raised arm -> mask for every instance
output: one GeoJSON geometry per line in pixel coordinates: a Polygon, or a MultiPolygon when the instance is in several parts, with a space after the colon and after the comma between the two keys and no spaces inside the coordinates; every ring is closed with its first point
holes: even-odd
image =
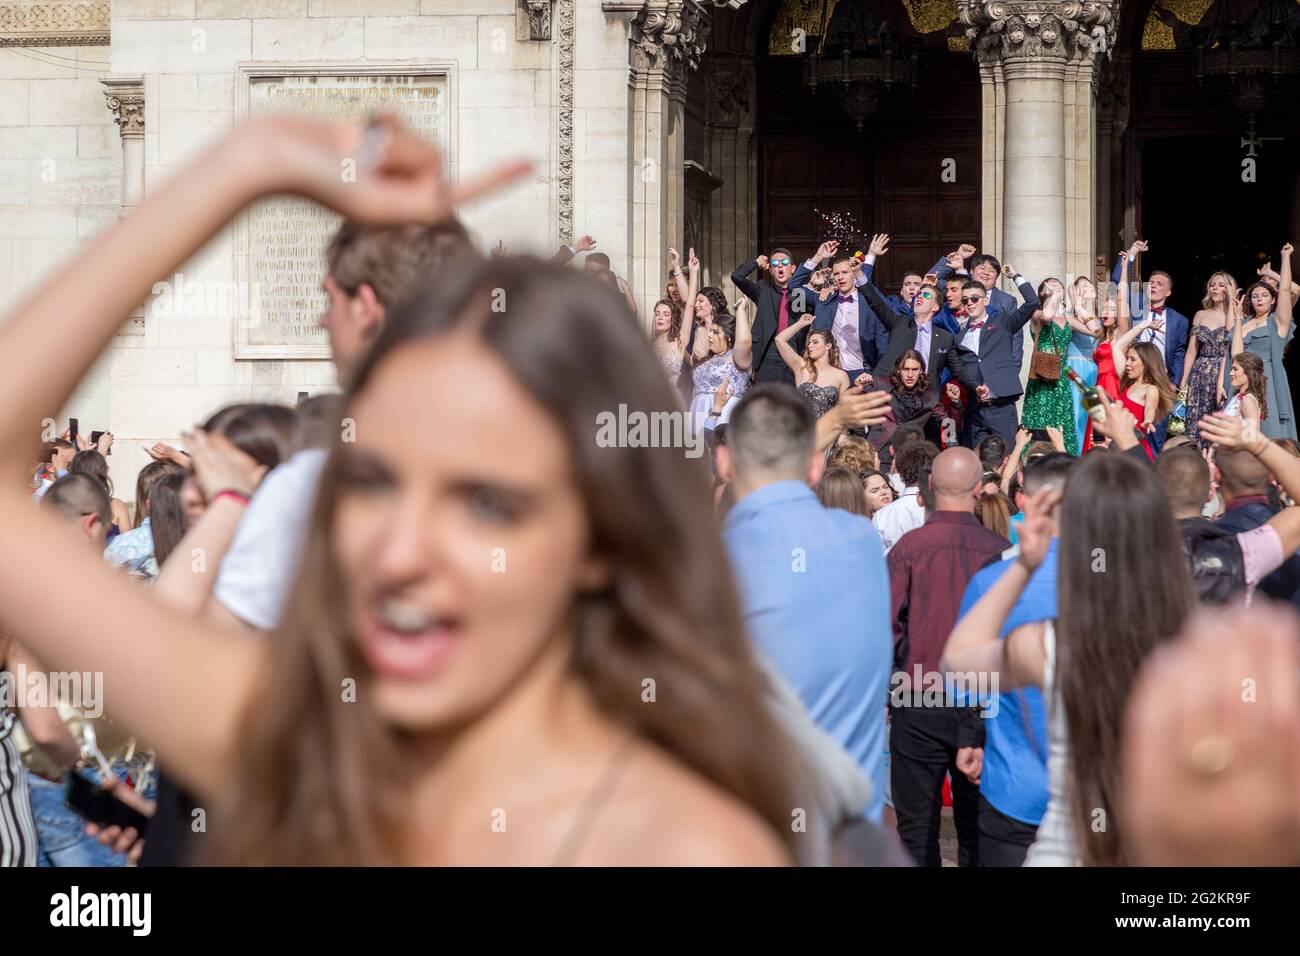
{"type": "Polygon", "coordinates": [[[1159,330],[1164,327],[1164,322],[1160,320],[1145,320],[1127,331],[1122,335],[1115,339],[1112,345],[1112,352],[1114,364],[1117,369],[1122,369],[1125,361],[1127,349],[1136,337],[1146,330],[1152,328],[1159,330]]]}
{"type": "Polygon", "coordinates": [[[188,530],[166,561],[148,591],[149,596],[190,617],[198,616],[209,603],[220,565],[231,544],[247,503],[266,469],[221,435],[208,435],[200,430],[187,437],[195,465],[195,475],[208,505],[194,526],[188,530]],[[194,555],[202,555],[202,562],[195,562],[194,555]],[[224,495],[223,491],[234,491],[236,495],[224,495]]]}
{"type": "Polygon", "coordinates": [[[752,340],[751,317],[753,305],[748,299],[737,302],[736,315],[735,338],[732,356],[733,362],[738,369],[748,370],[752,361],[752,340]]]}
{"type": "Polygon", "coordinates": [[[1132,324],[1132,314],[1128,286],[1131,261],[1129,253],[1121,252],[1118,267],[1117,292],[1117,333],[1122,334],[1128,331],[1132,324]]]}
{"type": "MultiPolygon", "coordinates": [[[[761,256],[756,259],[749,260],[739,265],[731,275],[731,279],[736,288],[753,301],[757,303],[760,293],[760,288],[758,284],[748,278],[756,269],[766,267],[766,258],[761,256]]],[[[695,255],[692,249],[691,256],[695,255]]]]}
{"type": "Polygon", "coordinates": [[[1041,625],[1019,627],[1002,642],[999,637],[1008,617],[1034,572],[1046,557],[1052,536],[1052,512],[1061,497],[1060,488],[1043,488],[1026,503],[1025,518],[1019,532],[1020,554],[996,582],[957,623],[942,653],[941,669],[952,672],[993,672],[999,674],[999,686],[1003,689],[1042,683],[1041,625]]]}
{"type": "Polygon", "coordinates": [[[691,330],[694,326],[694,302],[698,293],[700,278],[700,263],[692,247],[689,251],[687,268],[689,276],[684,299],[685,305],[680,326],[677,347],[685,355],[690,340],[691,330]]]}
{"type": "MultiPolygon", "coordinates": [[[[1276,481],[1293,501],[1300,501],[1300,460],[1259,432],[1257,425],[1253,427],[1244,420],[1219,413],[1204,416],[1198,426],[1203,437],[1221,447],[1231,449],[1245,449],[1257,458],[1271,473],[1276,481]]],[[[1277,531],[1282,541],[1282,554],[1289,555],[1300,549],[1300,506],[1292,505],[1276,515],[1267,523],[1277,531]]]]}
{"type": "Polygon", "coordinates": [[[1281,269],[1279,283],[1279,292],[1276,310],[1277,331],[1283,342],[1285,342],[1292,322],[1295,297],[1288,293],[1292,285],[1292,260],[1293,247],[1292,243],[1286,243],[1281,249],[1281,269]]]}
{"type": "Polygon", "coordinates": [[[684,303],[691,301],[688,297],[688,282],[678,250],[670,247],[668,251],[671,265],[671,279],[678,294],[684,303]]]}
{"type": "Polygon", "coordinates": [[[1038,309],[1041,302],[1033,286],[1018,273],[1012,265],[1006,264],[1003,271],[1005,276],[1013,279],[1025,302],[1009,316],[1005,326],[1008,332],[1013,334],[1018,333],[1038,309]]]}
{"type": "Polygon", "coordinates": [[[874,235],[871,241],[864,261],[859,268],[855,280],[855,285],[860,288],[864,287],[871,282],[875,261],[888,251],[889,235],[884,233],[874,235]]]}
{"type": "Polygon", "coordinates": [[[789,324],[786,328],[774,338],[780,355],[797,378],[799,374],[803,369],[803,359],[790,343],[791,339],[801,330],[812,324],[812,316],[805,313],[795,322],[789,324]]]}
{"type": "Polygon", "coordinates": [[[906,316],[895,311],[889,302],[874,285],[869,282],[858,287],[872,310],[880,320],[887,330],[892,330],[896,321],[906,321],[906,316]]]}
{"type": "Polygon", "coordinates": [[[237,129],[199,157],[128,216],[114,224],[28,297],[0,327],[0,465],[11,477],[0,482],[0,626],[55,669],[103,672],[109,710],[122,726],[152,743],[181,781],[206,798],[228,785],[240,719],[268,654],[266,644],[216,631],[163,606],[112,570],[70,529],[31,503],[24,489],[37,424],[60,409],[134,307],[148,298],[154,283],[169,278],[249,203],[272,193],[287,192],[320,202],[363,224],[432,223],[450,216],[454,204],[516,179],[530,168],[525,163],[500,168],[453,188],[443,180],[441,152],[407,133],[394,118],[370,126],[274,116],[237,129]],[[378,155],[351,183],[337,175],[344,159],[362,152],[378,155]],[[94,628],[86,628],[86,608],[94,608],[94,628]]]}

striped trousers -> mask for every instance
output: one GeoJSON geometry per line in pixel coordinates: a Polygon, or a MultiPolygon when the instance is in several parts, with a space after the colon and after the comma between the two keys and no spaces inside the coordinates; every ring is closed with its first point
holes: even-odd
{"type": "Polygon", "coordinates": [[[37,866],[37,834],[32,815],[26,774],[17,746],[4,725],[7,715],[0,714],[0,867],[37,866]]]}

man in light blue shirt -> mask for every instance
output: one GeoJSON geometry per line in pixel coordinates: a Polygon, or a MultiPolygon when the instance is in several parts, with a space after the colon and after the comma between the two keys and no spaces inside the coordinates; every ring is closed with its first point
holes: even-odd
{"type": "Polygon", "coordinates": [[[885,795],[885,717],[894,646],[889,622],[890,592],[882,543],[868,519],[837,509],[824,508],[808,485],[818,482],[825,465],[814,447],[815,421],[808,404],[794,390],[774,384],[753,387],[732,412],[726,445],[718,449],[718,472],[732,483],[737,500],[723,527],[750,639],[797,692],[813,720],[853,757],[874,787],[866,818],[879,824],[885,795]]]}
{"type": "MultiPolygon", "coordinates": [[[[1045,703],[1039,688],[1024,688],[997,695],[995,706],[987,707],[986,736],[980,779],[978,866],[1021,866],[1045,812],[1048,799],[1047,756],[1048,747],[1045,703]]],[[[1052,538],[1047,555],[1011,611],[1002,630],[1002,638],[1024,624],[1057,618],[1058,539],[1052,538]]],[[[1063,454],[1052,454],[1035,461],[1025,469],[1022,491],[1016,497],[1022,509],[1025,498],[1047,487],[1063,487],[1077,460],[1063,454]]],[[[1018,547],[1003,553],[1011,556],[982,568],[967,585],[959,612],[959,621],[1017,559],[1018,547]]]]}

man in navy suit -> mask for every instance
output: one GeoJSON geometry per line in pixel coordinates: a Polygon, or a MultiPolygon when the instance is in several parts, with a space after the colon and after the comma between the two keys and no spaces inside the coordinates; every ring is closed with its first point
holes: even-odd
{"type": "Polygon", "coordinates": [[[1009,447],[1013,447],[1018,424],[1016,404],[1024,389],[1020,377],[1021,363],[1014,355],[1013,344],[1041,303],[1033,287],[1008,264],[1003,273],[1013,279],[1024,299],[1024,304],[1013,310],[991,313],[988,309],[988,291],[980,281],[969,279],[963,286],[961,302],[968,315],[957,342],[971,355],[967,359],[978,371],[982,384],[977,390],[978,404],[972,407],[965,444],[975,445],[990,433],[999,435],[1009,447]]]}
{"type": "MultiPolygon", "coordinates": [[[[1166,304],[1172,289],[1172,279],[1167,272],[1156,270],[1151,273],[1145,295],[1140,285],[1130,292],[1130,307],[1133,325],[1152,319],[1164,321],[1161,329],[1150,328],[1138,335],[1135,342],[1152,342],[1165,357],[1168,377],[1176,389],[1181,387],[1184,362],[1191,325],[1187,318],[1166,304]]],[[[1165,441],[1168,420],[1168,416],[1158,422],[1151,442],[1154,451],[1158,452],[1165,441]]],[[[1148,249],[1148,243],[1139,240],[1133,243],[1127,253],[1131,268],[1137,254],[1148,249]]],[[[1117,260],[1112,273],[1112,281],[1118,285],[1123,260],[1117,260]]]]}
{"type": "MultiPolygon", "coordinates": [[[[841,255],[835,258],[832,265],[832,281],[834,293],[824,301],[815,301],[815,317],[811,331],[830,331],[839,350],[842,366],[848,375],[850,383],[870,385],[873,371],[888,346],[889,332],[855,284],[858,271],[856,262],[851,256],[841,255]]],[[[839,243],[827,242],[822,245],[815,256],[804,263],[789,282],[797,290],[808,281],[819,260],[836,252],[839,243]]]]}
{"type": "MultiPolygon", "coordinates": [[[[1014,296],[996,287],[996,283],[1003,270],[997,258],[988,254],[975,255],[976,250],[973,245],[963,244],[958,251],[935,264],[931,271],[942,283],[952,274],[961,270],[966,261],[971,259],[969,275],[981,284],[987,292],[987,314],[991,316],[1003,313],[1008,314],[1015,312],[1018,307],[1014,296]]],[[[1022,361],[1024,341],[1023,331],[1017,331],[1012,337],[1013,358],[1019,368],[1022,361]]]]}

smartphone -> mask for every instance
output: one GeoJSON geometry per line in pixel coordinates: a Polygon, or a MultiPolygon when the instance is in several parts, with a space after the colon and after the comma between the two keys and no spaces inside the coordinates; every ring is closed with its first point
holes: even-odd
{"type": "Polygon", "coordinates": [[[75,449],[77,445],[77,438],[79,431],[79,423],[77,418],[70,418],[69,431],[69,439],[72,443],[75,449]]]}
{"type": "Polygon", "coordinates": [[[1030,429],[1030,439],[1031,443],[1036,442],[1051,442],[1051,437],[1045,429],[1036,429],[1030,429]]]}
{"type": "MultiPolygon", "coordinates": [[[[91,436],[91,441],[97,450],[100,439],[105,433],[105,432],[101,430],[99,431],[92,431],[91,436]]],[[[111,455],[111,445],[106,453],[106,455],[111,455]]]]}
{"type": "Polygon", "coordinates": [[[142,836],[151,818],[119,800],[111,793],[77,772],[73,771],[68,774],[66,783],[65,800],[68,806],[88,821],[103,827],[118,826],[123,828],[132,827],[142,836]]]}
{"type": "Polygon", "coordinates": [[[297,400],[296,404],[299,406],[303,405],[309,398],[309,393],[305,391],[299,391],[297,394],[297,400]]]}

